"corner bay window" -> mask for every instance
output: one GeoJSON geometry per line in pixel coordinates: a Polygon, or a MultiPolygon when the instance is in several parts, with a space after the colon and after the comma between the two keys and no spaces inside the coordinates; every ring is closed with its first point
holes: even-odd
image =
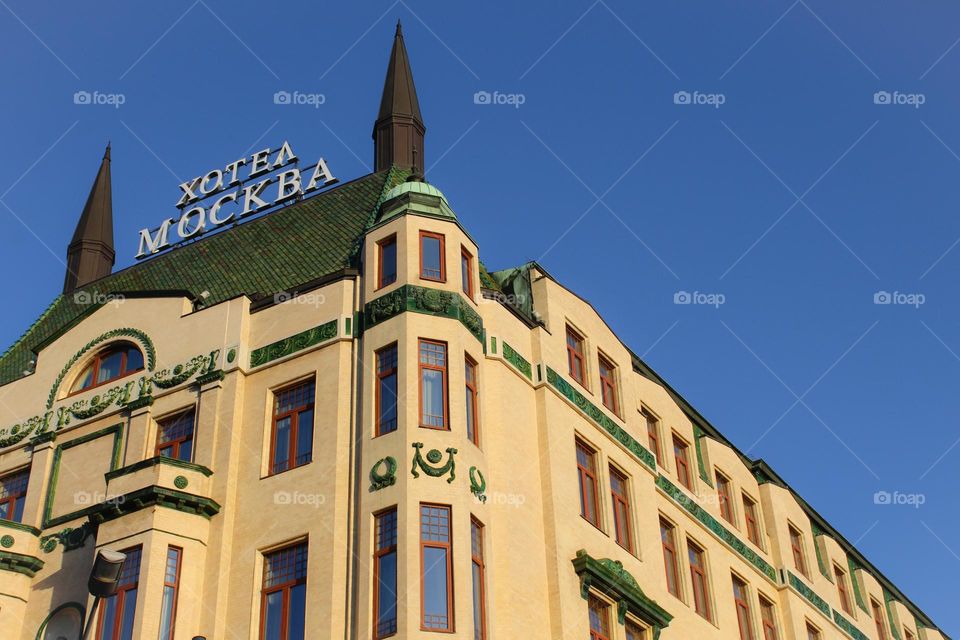
{"type": "Polygon", "coordinates": [[[570,376],[582,386],[586,384],[584,361],[584,340],[582,336],[568,325],[566,328],[566,336],[568,359],[568,364],[570,376]]]}
{"type": "Polygon", "coordinates": [[[468,356],[465,356],[465,394],[466,416],[466,423],[467,439],[479,446],[478,419],[478,366],[475,361],[468,356]]]}
{"type": "Polygon", "coordinates": [[[397,429],[398,403],[397,395],[398,391],[398,356],[397,345],[393,344],[376,352],[376,374],[377,378],[376,389],[376,436],[392,432],[397,429]]]}
{"type": "Polygon", "coordinates": [[[311,380],[275,392],[274,397],[273,420],[270,459],[270,474],[276,474],[309,463],[312,457],[315,382],[311,380]]]}
{"type": "Polygon", "coordinates": [[[600,384],[602,401],[605,407],[615,414],[618,414],[618,402],[616,381],[615,377],[616,368],[610,360],[601,355],[598,358],[599,362],[600,384]]]}
{"type": "Polygon", "coordinates": [[[444,430],[448,429],[447,412],[447,347],[445,343],[420,339],[419,344],[420,397],[420,427],[444,430]]]}
{"type": "Polygon", "coordinates": [[[625,475],[611,466],[610,472],[611,494],[614,516],[615,541],[628,551],[632,553],[632,535],[630,505],[628,493],[627,479],[625,475]]]}
{"type": "Polygon", "coordinates": [[[676,468],[677,477],[681,484],[688,489],[692,490],[689,457],[689,446],[677,436],[673,435],[673,446],[676,468]]]}
{"type": "Polygon", "coordinates": [[[375,515],[374,591],[374,639],[384,638],[395,634],[397,629],[397,512],[395,507],[375,515]]]}
{"type": "Polygon", "coordinates": [[[143,370],[144,366],[144,359],[140,350],[133,344],[124,342],[109,347],[96,354],[92,360],[82,371],[71,387],[70,393],[73,394],[108,383],[135,372],[143,370]]]}
{"type": "Polygon", "coordinates": [[[263,578],[261,594],[261,640],[305,640],[306,583],[308,547],[305,542],[275,551],[264,555],[263,578]]]}
{"type": "Polygon", "coordinates": [[[24,469],[4,476],[0,478],[0,519],[9,520],[21,523],[29,477],[29,469],[24,469]]]}
{"type": "Polygon", "coordinates": [[[697,614],[706,619],[711,621],[711,614],[709,600],[709,591],[706,562],[704,550],[695,543],[688,541],[688,555],[694,600],[694,608],[697,614]]]}
{"type": "Polygon", "coordinates": [[[747,585],[742,579],[735,575],[731,578],[740,638],[742,640],[754,640],[752,628],[751,613],[747,585]]]}
{"type": "Polygon", "coordinates": [[[449,506],[421,504],[420,509],[421,625],[421,629],[427,631],[453,631],[453,569],[451,535],[450,530],[451,510],[449,506]]]}
{"type": "Polygon", "coordinates": [[[471,518],[471,551],[472,567],[474,640],[485,640],[487,636],[486,631],[486,596],[484,550],[484,529],[482,524],[474,518],[471,518]]]}
{"type": "Polygon", "coordinates": [[[436,233],[420,231],[420,279],[442,282],[446,281],[444,252],[444,236],[436,233]]]}
{"type": "Polygon", "coordinates": [[[163,591],[161,605],[161,616],[159,640],[174,640],[174,634],[181,565],[182,549],[169,545],[167,552],[164,574],[163,591]]]}
{"type": "Polygon", "coordinates": [[[680,587],[678,561],[676,544],[675,527],[665,519],[660,518],[660,530],[665,571],[668,591],[673,595],[680,598],[680,587]]]}
{"type": "Polygon", "coordinates": [[[117,592],[112,596],[101,600],[99,609],[100,615],[97,626],[96,636],[97,640],[133,640],[133,627],[136,610],[141,554],[141,547],[122,550],[126,557],[119,578],[117,592]]]}
{"type": "Polygon", "coordinates": [[[190,462],[192,458],[193,448],[192,443],[194,434],[195,416],[195,410],[191,408],[174,416],[159,421],[155,455],[190,462]]]}
{"type": "Polygon", "coordinates": [[[396,234],[377,242],[378,259],[377,286],[378,289],[394,283],[397,278],[397,245],[396,234]]]}
{"type": "Polygon", "coordinates": [[[589,595],[588,604],[590,628],[590,640],[611,640],[610,625],[610,607],[607,603],[592,595],[589,595]]]}
{"type": "Polygon", "coordinates": [[[581,441],[576,440],[576,452],[580,497],[580,508],[581,516],[599,529],[599,511],[597,503],[598,492],[596,470],[596,452],[581,441]]]}

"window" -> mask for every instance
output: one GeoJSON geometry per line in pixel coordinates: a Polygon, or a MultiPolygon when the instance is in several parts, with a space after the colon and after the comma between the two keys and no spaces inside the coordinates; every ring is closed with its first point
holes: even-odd
{"type": "Polygon", "coordinates": [[[674,434],[673,439],[673,445],[677,476],[681,484],[688,489],[692,490],[691,476],[689,465],[689,445],[674,434]]]}
{"type": "Polygon", "coordinates": [[[680,598],[680,588],[678,564],[678,559],[676,551],[675,527],[661,517],[660,522],[660,529],[665,568],[668,591],[673,595],[680,598]]]}
{"type": "Polygon", "coordinates": [[[915,635],[909,630],[905,628],[904,627],[905,640],[915,640],[915,635]]]}
{"type": "Polygon", "coordinates": [[[846,574],[839,566],[834,565],[834,572],[840,601],[843,611],[850,615],[853,615],[853,613],[849,596],[847,589],[846,574]]]}
{"type": "Polygon", "coordinates": [[[421,616],[421,629],[427,631],[453,631],[453,576],[452,549],[450,531],[450,506],[420,504],[421,616]]]}
{"type": "Polygon", "coordinates": [[[309,463],[312,458],[314,402],[315,390],[315,382],[312,380],[275,392],[270,460],[271,460],[270,473],[275,474],[309,463]]]}
{"type": "Polygon", "coordinates": [[[374,591],[374,638],[378,639],[393,635],[397,632],[397,513],[395,507],[375,515],[374,591]]]}
{"type": "Polygon", "coordinates": [[[174,546],[168,546],[165,568],[161,609],[161,616],[159,640],[174,640],[174,634],[181,563],[182,550],[174,546]]]}
{"type": "Polygon", "coordinates": [[[614,515],[615,538],[617,543],[628,551],[632,553],[632,535],[630,505],[628,490],[628,481],[625,475],[611,466],[610,473],[611,492],[614,515]]]}
{"type": "Polygon", "coordinates": [[[302,640],[305,636],[306,581],[308,554],[308,545],[304,542],[275,551],[264,555],[263,583],[261,593],[261,640],[302,640]]]}
{"type": "Polygon", "coordinates": [[[688,541],[688,555],[694,599],[694,606],[696,613],[707,620],[711,620],[711,616],[709,600],[709,590],[705,554],[704,550],[692,541],[688,541]]]}
{"type": "Polygon", "coordinates": [[[471,543],[473,595],[474,640],[485,640],[487,636],[485,614],[486,603],[485,590],[484,539],[484,532],[483,525],[474,518],[471,518],[471,543]]]}
{"type": "Polygon", "coordinates": [[[421,279],[443,282],[447,279],[445,278],[444,249],[444,236],[436,233],[420,231],[420,250],[421,266],[420,275],[421,279]]]}
{"type": "Polygon", "coordinates": [[[140,349],[131,343],[121,342],[100,351],[84,369],[75,381],[69,393],[73,394],[108,383],[135,372],[140,371],[144,368],[144,360],[140,349]]]}
{"type": "Polygon", "coordinates": [[[877,634],[878,640],[887,640],[888,637],[886,632],[886,628],[883,619],[882,606],[875,600],[871,599],[871,608],[877,634]]]}
{"type": "Polygon", "coordinates": [[[589,595],[588,604],[590,627],[590,640],[611,640],[610,625],[609,605],[595,596],[589,595]]]}
{"type": "Polygon", "coordinates": [[[122,550],[126,557],[120,573],[117,592],[113,595],[100,601],[100,615],[97,627],[96,636],[97,640],[133,640],[133,627],[136,610],[136,604],[140,569],[141,547],[122,550]]]}
{"type": "Polygon", "coordinates": [[[819,629],[812,625],[811,623],[807,622],[806,625],[807,640],[823,640],[819,629]]]}
{"type": "Polygon", "coordinates": [[[646,640],[645,630],[638,625],[628,620],[625,624],[626,640],[646,640]]]}
{"type": "Polygon", "coordinates": [[[750,605],[748,598],[747,584],[741,579],[734,575],[732,578],[733,592],[740,636],[741,640],[753,640],[753,636],[750,605]]]}
{"type": "Polygon", "coordinates": [[[469,356],[465,356],[465,397],[467,438],[479,447],[478,412],[478,365],[469,356]]]}
{"type": "Polygon", "coordinates": [[[195,422],[195,409],[191,408],[174,416],[159,421],[155,455],[186,461],[192,461],[194,428],[195,422]]]}
{"type": "Polygon", "coordinates": [[[618,401],[616,381],[616,366],[609,360],[602,355],[598,357],[599,363],[600,382],[602,401],[605,407],[615,414],[618,414],[618,401]]]}
{"type": "Polygon", "coordinates": [[[599,529],[599,511],[597,503],[598,492],[596,470],[596,452],[581,441],[576,440],[576,451],[579,483],[581,516],[599,529]]]}
{"type": "Polygon", "coordinates": [[[806,563],[803,548],[803,543],[802,534],[792,525],[788,525],[790,542],[795,568],[803,575],[807,575],[806,563]]]}
{"type": "Polygon", "coordinates": [[[396,234],[377,242],[378,252],[378,268],[377,287],[378,289],[394,283],[397,278],[397,245],[396,234]]]}
{"type": "Polygon", "coordinates": [[[447,416],[447,347],[445,343],[420,339],[419,344],[420,394],[420,427],[444,430],[448,429],[447,416]]]}
{"type": "Polygon", "coordinates": [[[471,300],[474,296],[473,273],[473,257],[465,247],[461,247],[461,268],[462,290],[471,300]]]}
{"type": "Polygon", "coordinates": [[[395,343],[376,352],[377,379],[376,388],[376,437],[396,430],[398,425],[397,421],[398,413],[398,351],[395,343]]]}
{"type": "Polygon", "coordinates": [[[0,478],[0,519],[9,520],[21,523],[29,477],[29,468],[21,470],[17,471],[0,478]]]}
{"type": "Polygon", "coordinates": [[[571,377],[584,387],[586,383],[584,361],[584,340],[582,336],[568,325],[566,328],[566,334],[569,370],[571,377]]]}
{"type": "Polygon", "coordinates": [[[649,412],[645,409],[641,409],[641,414],[644,418],[647,426],[648,442],[650,448],[655,456],[657,464],[662,466],[661,451],[658,420],[649,412]]]}
{"type": "Polygon", "coordinates": [[[757,503],[746,494],[742,494],[742,499],[743,505],[745,526],[748,539],[754,544],[759,547],[761,546],[759,523],[757,508],[757,503]]]}
{"type": "Polygon", "coordinates": [[[723,518],[731,524],[735,524],[734,519],[733,508],[731,494],[730,480],[719,472],[715,474],[720,511],[723,518]]]}
{"type": "Polygon", "coordinates": [[[760,615],[763,633],[763,640],[779,640],[776,622],[776,615],[774,605],[771,601],[761,595],[759,598],[760,610],[760,615]]]}

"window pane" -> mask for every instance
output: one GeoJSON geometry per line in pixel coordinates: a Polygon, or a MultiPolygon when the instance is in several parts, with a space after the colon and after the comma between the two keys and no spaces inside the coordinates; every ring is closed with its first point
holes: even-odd
{"type": "Polygon", "coordinates": [[[120,376],[123,353],[122,351],[117,351],[107,355],[101,359],[96,383],[98,384],[120,376]]]}
{"type": "Polygon", "coordinates": [[[448,625],[447,551],[445,548],[425,547],[423,553],[423,590],[424,626],[433,629],[446,629],[448,625]]]}
{"type": "Polygon", "coordinates": [[[116,618],[117,596],[112,596],[102,601],[101,613],[102,617],[101,628],[101,632],[98,640],[112,640],[114,630],[116,623],[116,618]]]}
{"type": "Polygon", "coordinates": [[[179,460],[188,462],[192,460],[192,440],[188,440],[181,443],[179,449],[177,457],[179,460]]]}
{"type": "Polygon", "coordinates": [[[467,436],[471,441],[475,440],[474,434],[475,424],[473,394],[472,390],[469,388],[465,388],[466,419],[467,436]]]}
{"type": "Polygon", "coordinates": [[[397,419],[398,405],[397,347],[394,345],[377,352],[377,374],[378,378],[377,399],[379,406],[379,414],[377,420],[377,436],[397,430],[397,419]]]}
{"type": "Polygon", "coordinates": [[[474,632],[474,640],[482,640],[483,623],[482,586],[482,569],[478,564],[474,563],[472,572],[473,586],[473,610],[474,632]]]}
{"type": "Polygon", "coordinates": [[[306,584],[298,584],[291,589],[290,594],[290,600],[288,606],[288,615],[287,640],[303,640],[305,636],[305,608],[306,584]]]}
{"type": "Polygon", "coordinates": [[[627,622],[625,626],[626,632],[626,640],[645,640],[644,635],[644,631],[638,626],[629,622],[627,622]]]}
{"type": "Polygon", "coordinates": [[[313,434],[313,408],[299,412],[297,426],[297,435],[296,464],[298,465],[307,463],[311,461],[312,454],[313,434]]]}
{"type": "Polygon", "coordinates": [[[85,369],[77,379],[70,392],[74,393],[86,388],[90,387],[93,383],[94,365],[92,364],[85,369]]]}
{"type": "Polygon", "coordinates": [[[377,635],[381,637],[396,632],[397,626],[397,557],[396,552],[391,552],[379,557],[378,578],[378,612],[377,635]]]}
{"type": "Polygon", "coordinates": [[[133,588],[123,593],[123,618],[121,626],[119,640],[133,640],[133,626],[136,609],[137,589],[133,588]]]}
{"type": "Polygon", "coordinates": [[[426,278],[438,279],[442,279],[442,268],[441,241],[439,237],[425,236],[421,236],[421,249],[422,271],[421,275],[426,278]]]}
{"type": "Polygon", "coordinates": [[[174,596],[174,588],[168,586],[163,588],[163,593],[161,607],[161,617],[159,637],[162,640],[170,640],[172,637],[174,596]]]}
{"type": "Polygon", "coordinates": [[[381,258],[380,273],[381,277],[379,285],[383,287],[396,281],[397,273],[397,250],[396,239],[394,238],[381,244],[381,258]]]}
{"type": "Polygon", "coordinates": [[[425,425],[439,427],[444,426],[443,379],[443,373],[440,371],[424,369],[422,373],[422,395],[423,421],[425,425]]]}
{"type": "Polygon", "coordinates": [[[127,350],[127,358],[125,372],[126,373],[137,371],[144,367],[144,362],[142,353],[136,347],[132,347],[127,350]]]}
{"type": "Polygon", "coordinates": [[[283,594],[280,590],[267,595],[266,600],[266,605],[264,613],[263,634],[264,640],[281,640],[282,618],[282,606],[283,594]]]}
{"type": "Polygon", "coordinates": [[[288,460],[290,448],[290,432],[291,418],[287,417],[277,421],[276,425],[275,434],[273,468],[274,472],[286,470],[289,462],[288,460]]]}

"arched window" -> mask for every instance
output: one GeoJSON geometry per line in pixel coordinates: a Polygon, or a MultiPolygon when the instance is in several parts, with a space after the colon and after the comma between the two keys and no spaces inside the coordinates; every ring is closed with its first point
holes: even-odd
{"type": "Polygon", "coordinates": [[[143,355],[139,348],[130,342],[119,342],[111,345],[97,353],[86,366],[77,378],[71,388],[70,394],[73,394],[108,383],[143,369],[144,365],[143,355]]]}

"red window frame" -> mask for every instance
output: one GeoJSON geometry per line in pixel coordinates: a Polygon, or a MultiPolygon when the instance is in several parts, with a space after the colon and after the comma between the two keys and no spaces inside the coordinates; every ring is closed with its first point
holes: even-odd
{"type": "Polygon", "coordinates": [[[760,615],[764,640],[779,640],[775,618],[776,616],[774,603],[763,596],[759,596],[760,615]]]}
{"type": "Polygon", "coordinates": [[[22,518],[22,513],[24,506],[29,482],[30,466],[8,473],[0,478],[0,505],[6,505],[7,521],[20,522],[22,518]]]}
{"type": "Polygon", "coordinates": [[[287,640],[289,631],[288,626],[291,592],[294,587],[307,584],[308,543],[303,541],[264,554],[263,559],[264,566],[261,591],[260,638],[263,640],[266,631],[265,627],[268,595],[278,592],[282,593],[280,640],[287,640]],[[267,586],[268,576],[267,566],[271,559],[281,554],[288,554],[284,560],[293,564],[292,577],[286,581],[267,586]]]}
{"type": "Polygon", "coordinates": [[[626,640],[647,640],[646,630],[639,625],[627,620],[625,623],[625,634],[626,640]]]}
{"type": "Polygon", "coordinates": [[[633,553],[632,542],[632,533],[630,504],[628,492],[628,480],[627,476],[611,465],[610,469],[611,485],[611,493],[614,515],[614,523],[615,539],[618,544],[629,552],[633,553]]]}
{"type": "Polygon", "coordinates": [[[397,238],[396,233],[377,241],[377,289],[389,286],[397,281],[397,238]],[[394,271],[392,278],[388,281],[385,276],[384,267],[384,248],[392,245],[394,248],[394,263],[393,267],[394,271]]]}
{"type": "Polygon", "coordinates": [[[740,636],[741,640],[754,640],[751,616],[751,612],[747,583],[735,575],[732,578],[734,599],[740,636]]]}
{"type": "Polygon", "coordinates": [[[473,261],[473,255],[468,251],[466,247],[461,246],[461,269],[462,291],[472,300],[474,296],[473,261]]]}
{"type": "Polygon", "coordinates": [[[608,358],[602,354],[598,354],[598,360],[601,394],[602,401],[605,407],[615,414],[618,414],[619,409],[616,376],[616,365],[608,358]]]}
{"type": "Polygon", "coordinates": [[[692,485],[689,461],[689,445],[674,433],[673,440],[674,455],[678,479],[682,485],[688,489],[692,490],[692,485]]]}
{"type": "Polygon", "coordinates": [[[586,373],[584,351],[584,337],[569,325],[566,325],[566,343],[568,358],[569,375],[582,386],[586,386],[586,373]]]}
{"type": "Polygon", "coordinates": [[[588,600],[588,609],[590,624],[590,640],[611,640],[610,625],[610,605],[590,593],[588,600]]]}
{"type": "Polygon", "coordinates": [[[744,513],[745,526],[748,540],[757,546],[761,546],[759,525],[756,501],[751,498],[747,494],[743,493],[742,498],[744,513]]]}
{"type": "Polygon", "coordinates": [[[730,480],[718,470],[715,474],[719,504],[721,515],[728,523],[735,524],[734,519],[732,504],[730,480]]]}
{"type": "MultiPolygon", "coordinates": [[[[449,430],[449,395],[448,372],[449,354],[446,342],[424,339],[420,338],[418,342],[419,392],[419,427],[438,430],[449,430]],[[441,375],[442,396],[442,407],[443,415],[439,417],[442,423],[438,425],[428,423],[424,410],[423,398],[424,382],[423,372],[426,370],[439,371],[441,375]],[[437,365],[423,360],[429,357],[423,348],[426,344],[442,348],[442,352],[438,351],[434,353],[442,353],[443,365],[437,365]]],[[[430,416],[430,418],[437,418],[437,416],[430,416]]]]}
{"type": "Polygon", "coordinates": [[[706,558],[704,549],[688,539],[687,544],[691,578],[691,583],[694,599],[694,608],[696,613],[708,621],[712,620],[709,597],[709,584],[707,575],[706,558]]]}
{"type": "MultiPolygon", "coordinates": [[[[170,617],[169,634],[165,637],[161,635],[159,640],[174,640],[180,578],[181,572],[183,551],[180,547],[169,545],[167,549],[167,553],[164,577],[163,588],[164,593],[169,587],[172,591],[171,597],[172,601],[170,617]],[[170,557],[171,553],[175,553],[175,559],[173,567],[173,574],[171,580],[171,574],[170,557]]],[[[161,634],[162,632],[162,626],[163,606],[161,601],[161,634]]]]}
{"type": "Polygon", "coordinates": [[[132,342],[120,342],[112,344],[95,355],[90,363],[83,367],[78,377],[74,379],[73,385],[68,395],[75,395],[110,383],[137,372],[144,370],[144,357],[141,349],[132,342]],[[118,375],[102,381],[97,382],[102,361],[118,352],[122,353],[121,362],[118,375]],[[141,364],[138,368],[127,370],[128,352],[132,349],[140,352],[141,364]],[[91,384],[79,389],[73,388],[88,369],[92,369],[91,384]]]}
{"type": "Polygon", "coordinates": [[[839,597],[843,611],[850,615],[853,615],[851,603],[846,583],[846,573],[836,565],[834,565],[834,574],[836,581],[839,597]]]}
{"type": "MultiPolygon", "coordinates": [[[[397,539],[398,535],[397,509],[395,506],[374,515],[375,547],[374,556],[373,583],[374,587],[373,602],[373,639],[378,640],[397,634],[397,630],[399,597],[397,593],[397,584],[393,585],[395,604],[393,619],[380,620],[380,600],[379,602],[381,562],[384,557],[391,554],[397,555],[398,549],[397,539]]],[[[396,556],[394,562],[397,562],[396,556]]]]}
{"type": "Polygon", "coordinates": [[[793,524],[788,524],[789,537],[791,549],[795,567],[802,575],[807,576],[807,568],[806,557],[803,548],[803,538],[801,533],[793,524]]]}
{"type": "Polygon", "coordinates": [[[419,236],[420,260],[420,279],[438,282],[446,282],[445,261],[445,236],[439,233],[426,231],[420,231],[419,236]],[[439,241],[439,261],[440,271],[439,276],[430,276],[425,274],[424,249],[424,239],[431,238],[439,241]]]}
{"type": "Polygon", "coordinates": [[[487,636],[486,621],[486,573],[484,557],[484,525],[471,515],[471,559],[474,572],[474,622],[475,627],[474,640],[486,640],[487,636]],[[479,616],[479,628],[476,622],[479,616]]]}
{"type": "Polygon", "coordinates": [[[465,354],[465,365],[464,369],[466,402],[468,409],[466,424],[467,428],[467,436],[475,445],[479,446],[479,413],[478,390],[478,364],[467,354],[465,354]]]}
{"type": "Polygon", "coordinates": [[[311,434],[311,450],[308,459],[297,461],[296,451],[300,429],[300,413],[308,410],[312,412],[312,418],[310,424],[306,427],[313,430],[315,421],[315,380],[311,379],[289,385],[273,392],[273,414],[271,428],[271,440],[269,456],[269,475],[275,475],[308,464],[312,459],[312,445],[313,439],[311,434]],[[275,459],[277,439],[277,422],[288,417],[290,418],[290,430],[287,463],[285,467],[278,469],[275,463],[275,459]],[[281,413],[278,413],[279,397],[283,394],[297,390],[302,387],[310,387],[309,402],[291,408],[281,413]]]}
{"type": "Polygon", "coordinates": [[[172,453],[169,457],[175,459],[180,459],[180,451],[183,445],[190,441],[190,455],[186,461],[192,461],[194,451],[193,442],[196,426],[196,412],[194,406],[170,416],[169,416],[158,421],[157,440],[154,455],[160,456],[162,450],[168,447],[172,447],[172,453]],[[190,427],[189,432],[184,432],[176,437],[167,439],[162,439],[166,426],[179,426],[177,423],[188,415],[190,416],[190,427]]]}
{"type": "Polygon", "coordinates": [[[113,596],[100,600],[97,626],[95,637],[99,640],[121,640],[121,635],[125,609],[129,606],[133,606],[135,615],[136,610],[141,563],[142,545],[120,550],[126,557],[120,575],[117,590],[113,596]],[[105,621],[104,617],[108,604],[112,599],[115,604],[112,629],[104,629],[105,621]],[[130,591],[138,591],[134,597],[132,603],[128,602],[128,595],[130,591]]]}
{"type": "Polygon", "coordinates": [[[883,614],[881,605],[871,598],[871,607],[879,640],[887,640],[888,638],[885,625],[883,621],[883,614]]]}
{"type": "Polygon", "coordinates": [[[676,527],[671,523],[661,517],[660,520],[660,527],[662,548],[668,592],[679,598],[680,596],[680,578],[676,542],[676,527]]]}
{"type": "Polygon", "coordinates": [[[578,476],[580,492],[580,498],[581,516],[599,529],[599,509],[598,502],[599,498],[596,465],[596,451],[577,438],[576,443],[578,476]],[[586,490],[590,487],[592,498],[592,504],[586,490]]]}
{"type": "Polygon", "coordinates": [[[647,427],[648,443],[654,454],[657,464],[662,466],[659,426],[659,421],[654,415],[644,408],[641,408],[641,414],[645,419],[647,427]]]}
{"type": "Polygon", "coordinates": [[[821,640],[822,636],[820,630],[808,622],[806,624],[807,640],[821,640]]]}
{"type": "Polygon", "coordinates": [[[392,375],[398,377],[398,346],[396,342],[380,349],[375,352],[376,363],[375,416],[375,437],[396,431],[398,427],[399,411],[399,398],[395,397],[395,409],[397,414],[394,418],[392,426],[384,424],[382,412],[382,390],[383,380],[392,375]]]}
{"type": "MultiPolygon", "coordinates": [[[[420,503],[420,569],[421,631],[448,632],[454,632],[454,599],[452,529],[452,506],[429,503],[420,503]],[[445,627],[429,625],[426,616],[424,587],[425,555],[426,548],[437,548],[445,550],[447,593],[446,600],[447,610],[445,616],[445,627]],[[445,537],[445,540],[430,539],[436,537],[445,537]],[[433,513],[438,514],[434,518],[433,513]]],[[[444,621],[438,619],[437,624],[444,621]]]]}

